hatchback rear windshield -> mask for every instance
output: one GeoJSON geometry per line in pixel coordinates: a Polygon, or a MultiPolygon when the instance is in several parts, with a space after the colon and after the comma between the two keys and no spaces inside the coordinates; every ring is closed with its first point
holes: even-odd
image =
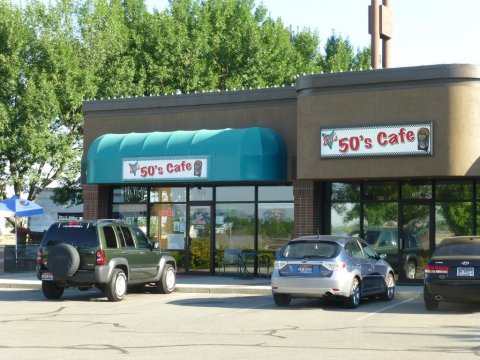
{"type": "Polygon", "coordinates": [[[450,256],[480,256],[480,244],[473,243],[471,244],[451,244],[437,247],[437,248],[434,252],[433,257],[450,256]]]}
{"type": "Polygon", "coordinates": [[[80,223],[72,224],[66,223],[64,224],[53,224],[46,233],[42,241],[43,245],[52,245],[60,243],[67,243],[73,246],[79,246],[96,247],[98,243],[97,238],[96,225],[85,223],[80,223]]]}
{"type": "Polygon", "coordinates": [[[336,243],[332,242],[296,242],[287,245],[283,252],[283,257],[290,258],[335,258],[339,253],[341,249],[340,245],[336,243]]]}

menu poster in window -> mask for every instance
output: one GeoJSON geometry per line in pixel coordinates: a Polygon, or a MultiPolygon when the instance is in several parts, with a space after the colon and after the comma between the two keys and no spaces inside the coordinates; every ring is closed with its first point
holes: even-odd
{"type": "Polygon", "coordinates": [[[184,242],[185,244],[184,238],[184,234],[168,234],[167,243],[168,241],[168,249],[184,249],[184,242]]]}

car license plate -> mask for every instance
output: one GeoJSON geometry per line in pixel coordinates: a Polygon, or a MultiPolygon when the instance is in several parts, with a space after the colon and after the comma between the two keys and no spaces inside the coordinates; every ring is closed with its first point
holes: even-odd
{"type": "Polygon", "coordinates": [[[53,279],[53,275],[52,273],[44,272],[46,273],[42,273],[41,278],[41,280],[48,281],[52,281],[53,279]]]}
{"type": "Polygon", "coordinates": [[[312,273],[312,265],[309,265],[302,264],[298,265],[298,269],[297,267],[299,273],[312,273]]]}
{"type": "Polygon", "coordinates": [[[457,267],[457,276],[461,276],[472,277],[474,276],[474,268],[472,267],[457,267]]]}

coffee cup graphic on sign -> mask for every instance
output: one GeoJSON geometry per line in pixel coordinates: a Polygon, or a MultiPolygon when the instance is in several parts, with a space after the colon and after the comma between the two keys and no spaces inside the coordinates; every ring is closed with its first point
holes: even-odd
{"type": "Polygon", "coordinates": [[[428,129],[423,127],[424,128],[420,128],[417,133],[418,145],[418,150],[428,151],[429,147],[429,131],[428,129]]]}
{"type": "Polygon", "coordinates": [[[200,160],[196,160],[194,163],[194,176],[196,176],[201,177],[202,173],[202,161],[200,160]]]}

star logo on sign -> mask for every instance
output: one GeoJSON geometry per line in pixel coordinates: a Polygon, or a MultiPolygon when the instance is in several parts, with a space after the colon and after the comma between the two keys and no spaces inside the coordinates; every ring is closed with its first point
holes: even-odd
{"type": "Polygon", "coordinates": [[[133,173],[134,176],[136,176],[136,173],[139,169],[138,161],[134,163],[133,164],[129,163],[129,167],[131,175],[133,173]]]}

